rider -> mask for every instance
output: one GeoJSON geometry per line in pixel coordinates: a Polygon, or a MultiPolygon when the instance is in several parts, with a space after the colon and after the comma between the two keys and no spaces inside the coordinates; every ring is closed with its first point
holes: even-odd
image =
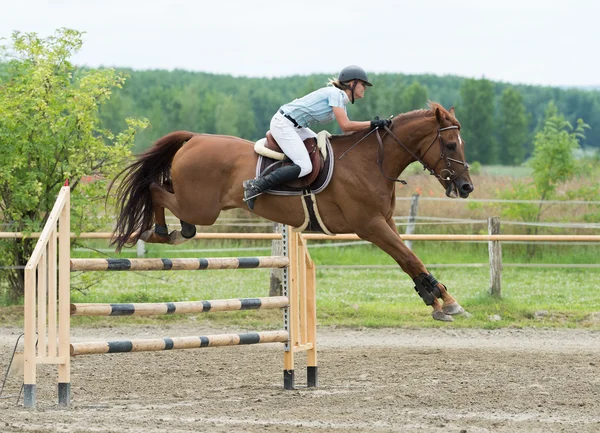
{"type": "Polygon", "coordinates": [[[327,123],[335,118],[343,132],[359,131],[368,128],[377,128],[390,125],[391,121],[387,119],[377,119],[370,121],[352,121],[348,118],[345,105],[350,101],[354,104],[355,99],[363,98],[367,86],[371,86],[366,73],[360,66],[353,65],[343,68],[337,79],[331,79],[328,86],[322,88],[282,106],[273,117],[270,124],[270,131],[284,153],[292,161],[291,165],[281,167],[262,177],[249,180],[243,182],[244,192],[244,200],[252,211],[256,197],[267,190],[300,177],[310,174],[312,167],[308,152],[303,142],[305,139],[318,136],[308,127],[314,123],[327,123]]]}

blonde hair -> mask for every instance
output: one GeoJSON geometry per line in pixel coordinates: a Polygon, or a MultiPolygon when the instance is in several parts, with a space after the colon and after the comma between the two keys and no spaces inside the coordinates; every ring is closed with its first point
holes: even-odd
{"type": "Polygon", "coordinates": [[[349,86],[339,81],[339,79],[333,77],[328,80],[328,86],[332,86],[337,88],[341,90],[344,90],[349,88],[349,86]]]}

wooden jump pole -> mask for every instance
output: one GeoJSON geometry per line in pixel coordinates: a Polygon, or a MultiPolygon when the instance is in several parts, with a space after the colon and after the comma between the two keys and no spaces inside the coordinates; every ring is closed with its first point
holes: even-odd
{"type": "Polygon", "coordinates": [[[224,334],[204,336],[181,337],[108,341],[81,343],[72,343],[70,346],[70,356],[97,354],[172,350],[224,346],[243,345],[265,343],[284,343],[288,341],[288,333],[284,330],[274,331],[254,332],[238,334],[224,334]]]}
{"type": "Polygon", "coordinates": [[[90,258],[80,259],[70,259],[70,267],[71,271],[141,271],[196,270],[237,269],[272,268],[283,268],[289,265],[289,258],[281,256],[268,257],[215,258],[176,258],[172,259],[164,258],[111,259],[94,259],[90,258]]]}
{"type": "Polygon", "coordinates": [[[71,304],[70,309],[71,316],[144,316],[174,314],[188,314],[206,312],[217,312],[256,309],[275,309],[288,307],[289,303],[288,298],[283,296],[277,297],[250,298],[236,299],[182,302],[150,303],[126,303],[104,304],[71,304]]]}

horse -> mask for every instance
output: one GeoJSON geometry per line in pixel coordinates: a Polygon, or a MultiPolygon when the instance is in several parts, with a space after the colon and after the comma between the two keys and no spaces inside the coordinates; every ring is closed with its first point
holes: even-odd
{"type": "MultiPolygon", "coordinates": [[[[430,274],[422,262],[403,242],[393,219],[395,208],[395,183],[402,172],[411,162],[418,161],[437,179],[450,198],[467,198],[474,188],[465,159],[464,142],[460,134],[461,125],[455,117],[454,106],[448,110],[438,103],[430,101],[429,108],[396,115],[385,129],[369,129],[330,137],[331,146],[336,157],[332,178],[328,186],[315,196],[322,224],[333,234],[355,233],[362,239],[374,244],[391,256],[415,283],[415,289],[426,305],[432,306],[431,316],[436,320],[453,321],[452,315],[463,314],[464,310],[443,285],[430,274]]],[[[177,244],[195,235],[197,226],[213,225],[223,210],[246,207],[242,185],[245,180],[253,178],[258,157],[251,142],[238,137],[175,131],[159,139],[116,177],[111,184],[111,188],[119,178],[123,178],[116,192],[118,215],[112,241],[118,252],[124,246],[131,246],[140,238],[150,242],[177,244]],[[182,230],[158,234],[158,226],[166,227],[165,207],[181,220],[182,230]]],[[[298,227],[305,222],[305,214],[301,197],[267,194],[259,196],[252,212],[271,221],[298,227]]]]}

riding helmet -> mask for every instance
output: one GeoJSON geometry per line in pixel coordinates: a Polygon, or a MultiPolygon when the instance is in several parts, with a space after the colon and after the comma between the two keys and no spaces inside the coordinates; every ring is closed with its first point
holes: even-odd
{"type": "Polygon", "coordinates": [[[339,75],[338,80],[343,83],[357,79],[363,81],[368,87],[373,85],[368,81],[368,77],[364,69],[356,65],[351,65],[342,69],[339,75]]]}

